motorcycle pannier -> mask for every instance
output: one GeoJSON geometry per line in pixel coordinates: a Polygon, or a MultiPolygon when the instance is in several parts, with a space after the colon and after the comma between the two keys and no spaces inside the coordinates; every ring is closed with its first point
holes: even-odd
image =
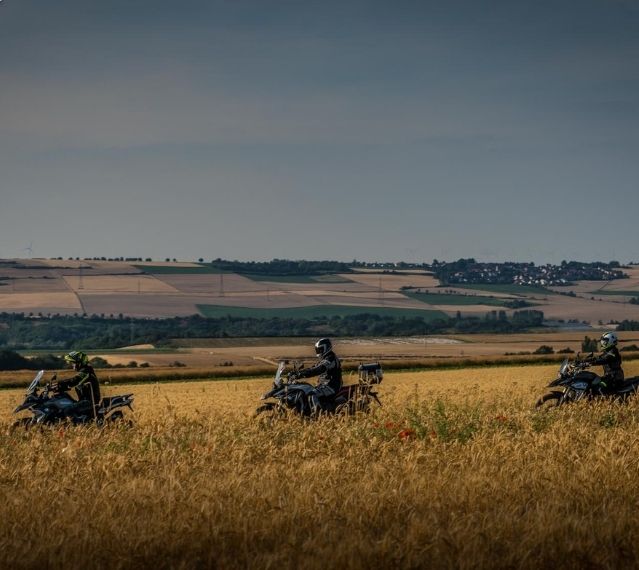
{"type": "Polygon", "coordinates": [[[371,363],[367,364],[360,364],[358,368],[359,379],[360,383],[371,384],[378,384],[382,382],[383,376],[383,372],[382,367],[380,363],[371,363]]]}

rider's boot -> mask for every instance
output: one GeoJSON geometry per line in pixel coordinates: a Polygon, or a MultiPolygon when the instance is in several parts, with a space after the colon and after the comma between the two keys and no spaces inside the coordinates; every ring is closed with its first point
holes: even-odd
{"type": "Polygon", "coordinates": [[[322,412],[322,407],[318,395],[312,392],[309,397],[310,406],[311,410],[311,417],[317,418],[322,412]]]}

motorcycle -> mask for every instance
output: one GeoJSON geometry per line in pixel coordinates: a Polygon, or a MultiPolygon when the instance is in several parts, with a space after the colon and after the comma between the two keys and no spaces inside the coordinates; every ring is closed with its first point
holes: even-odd
{"type": "Polygon", "coordinates": [[[55,374],[52,380],[46,383],[43,390],[39,391],[39,385],[44,373],[42,369],[32,381],[26,391],[24,402],[15,408],[14,414],[27,410],[31,412],[32,416],[20,418],[13,424],[13,428],[51,425],[63,422],[69,422],[74,425],[81,425],[94,424],[100,427],[124,420],[124,412],[122,408],[127,407],[132,411],[133,394],[110,397],[104,397],[95,408],[95,415],[75,408],[76,401],[68,394],[54,389],[55,374]]]}
{"type": "MultiPolygon", "coordinates": [[[[307,382],[300,381],[295,377],[299,369],[296,365],[290,374],[284,374],[288,361],[280,361],[275,376],[272,389],[267,392],[262,396],[262,400],[272,399],[274,401],[267,402],[257,408],[255,415],[274,419],[286,416],[290,412],[309,419],[313,415],[308,400],[308,395],[316,387],[307,382]]],[[[320,398],[322,414],[337,415],[354,415],[359,412],[368,413],[373,402],[381,406],[378,393],[372,388],[383,380],[383,372],[381,364],[377,363],[361,364],[358,368],[358,383],[343,386],[333,398],[320,398]]]]}
{"type": "Polygon", "coordinates": [[[601,377],[593,372],[587,370],[591,365],[587,358],[582,360],[578,357],[573,361],[566,358],[560,366],[557,378],[549,383],[547,387],[552,389],[538,400],[535,407],[539,409],[556,407],[585,399],[606,398],[615,399],[624,401],[639,390],[639,377],[626,379],[621,386],[613,391],[603,386],[601,377]]]}

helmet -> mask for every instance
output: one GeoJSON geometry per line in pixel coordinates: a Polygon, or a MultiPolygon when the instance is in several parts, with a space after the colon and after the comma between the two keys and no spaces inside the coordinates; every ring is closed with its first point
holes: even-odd
{"type": "Polygon", "coordinates": [[[332,350],[332,344],[329,338],[322,338],[317,341],[314,346],[317,357],[322,357],[332,350]]]}
{"type": "Polygon", "coordinates": [[[600,341],[600,345],[602,350],[606,350],[613,346],[617,345],[618,340],[617,335],[613,332],[607,332],[601,335],[600,341]]]}
{"type": "Polygon", "coordinates": [[[71,364],[75,367],[77,367],[88,364],[89,360],[87,355],[83,352],[77,351],[72,351],[65,355],[64,358],[65,362],[71,364]]]}

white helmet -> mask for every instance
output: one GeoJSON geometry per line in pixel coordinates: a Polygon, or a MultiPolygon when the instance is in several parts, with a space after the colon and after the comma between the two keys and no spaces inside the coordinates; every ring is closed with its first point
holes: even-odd
{"type": "Polygon", "coordinates": [[[618,340],[617,335],[613,332],[607,332],[601,335],[600,341],[600,345],[602,350],[606,350],[612,347],[617,345],[618,340]]]}

